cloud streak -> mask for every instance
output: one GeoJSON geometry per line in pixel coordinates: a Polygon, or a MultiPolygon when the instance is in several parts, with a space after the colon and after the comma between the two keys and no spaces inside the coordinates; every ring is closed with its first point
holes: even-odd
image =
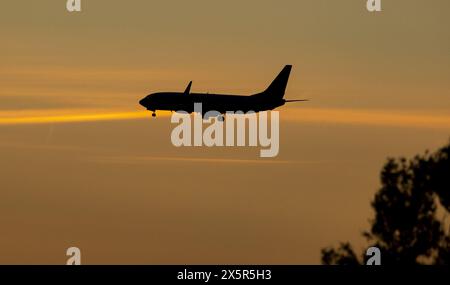
{"type": "MultiPolygon", "coordinates": [[[[287,108],[280,111],[280,119],[286,121],[296,123],[312,123],[342,125],[353,125],[370,126],[393,127],[420,128],[431,129],[450,129],[450,115],[425,113],[415,113],[399,111],[371,110],[320,108],[300,108],[287,108]]],[[[22,110],[16,111],[10,110],[0,111],[0,126],[9,125],[27,125],[34,124],[67,123],[93,122],[102,121],[127,120],[136,120],[150,117],[150,112],[131,110],[115,110],[103,109],[99,110],[85,109],[74,110],[56,109],[47,109],[45,110],[22,110]]],[[[158,112],[158,117],[169,117],[171,112],[158,112]]]]}
{"type": "Polygon", "coordinates": [[[76,111],[72,110],[34,110],[32,111],[8,111],[0,112],[0,125],[21,125],[38,124],[61,123],[91,122],[100,121],[126,120],[141,119],[148,116],[148,113],[143,111],[119,111],[97,110],[80,110],[76,111]]]}
{"type": "Polygon", "coordinates": [[[281,164],[304,163],[320,163],[313,161],[299,161],[277,160],[251,159],[218,158],[210,158],[188,157],[145,156],[116,156],[114,157],[98,157],[93,159],[94,162],[103,163],[130,164],[137,164],[157,162],[175,162],[198,163],[212,163],[214,164],[219,163],[226,164],[230,163],[233,164],[281,164]]]}

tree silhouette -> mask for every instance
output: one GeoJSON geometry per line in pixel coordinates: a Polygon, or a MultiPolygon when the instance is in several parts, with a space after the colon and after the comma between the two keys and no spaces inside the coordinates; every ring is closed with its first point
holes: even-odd
{"type": "MultiPolygon", "coordinates": [[[[371,204],[375,212],[375,217],[371,222],[370,231],[362,233],[371,245],[380,248],[382,256],[382,264],[450,264],[450,233],[446,230],[447,226],[445,219],[450,210],[450,144],[431,154],[427,152],[408,160],[404,158],[395,159],[389,158],[381,172],[381,181],[382,185],[371,204]],[[437,212],[440,207],[445,213],[444,218],[438,219],[437,212]]],[[[328,264],[352,265],[365,263],[365,253],[360,259],[349,243],[341,243],[338,248],[326,248],[322,250],[322,264],[328,264]]]]}

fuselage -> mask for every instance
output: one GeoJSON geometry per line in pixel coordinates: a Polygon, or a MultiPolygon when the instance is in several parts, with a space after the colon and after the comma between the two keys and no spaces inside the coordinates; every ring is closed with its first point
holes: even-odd
{"type": "Polygon", "coordinates": [[[197,93],[165,92],[160,92],[158,93],[154,93],[147,96],[139,102],[143,106],[152,111],[160,110],[179,111],[184,111],[190,113],[194,112],[194,103],[202,103],[202,112],[217,111],[222,114],[228,112],[235,112],[239,111],[246,112],[252,111],[256,112],[274,109],[285,104],[285,100],[281,98],[279,99],[273,98],[262,93],[248,96],[242,95],[208,94],[197,93]]]}

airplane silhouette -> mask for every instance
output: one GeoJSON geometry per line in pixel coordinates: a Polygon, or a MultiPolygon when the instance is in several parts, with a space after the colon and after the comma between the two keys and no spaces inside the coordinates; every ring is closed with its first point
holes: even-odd
{"type": "Polygon", "coordinates": [[[286,103],[293,102],[308,101],[307,99],[295,100],[287,100],[283,98],[292,66],[286,65],[265,91],[249,96],[236,95],[189,93],[193,82],[191,81],[184,92],[161,92],[150,94],[138,102],[148,110],[152,111],[152,117],[156,116],[155,110],[182,111],[189,113],[194,112],[194,103],[202,103],[202,115],[209,111],[216,111],[222,114],[229,112],[234,112],[241,111],[245,113],[251,111],[257,112],[261,111],[272,110],[278,107],[282,106],[286,103]]]}

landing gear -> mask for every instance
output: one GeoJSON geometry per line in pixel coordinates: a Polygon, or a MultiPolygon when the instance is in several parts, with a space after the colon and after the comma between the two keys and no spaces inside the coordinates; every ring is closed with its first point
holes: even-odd
{"type": "Polygon", "coordinates": [[[152,117],[156,117],[156,112],[154,110],[152,113],[152,117]]]}

